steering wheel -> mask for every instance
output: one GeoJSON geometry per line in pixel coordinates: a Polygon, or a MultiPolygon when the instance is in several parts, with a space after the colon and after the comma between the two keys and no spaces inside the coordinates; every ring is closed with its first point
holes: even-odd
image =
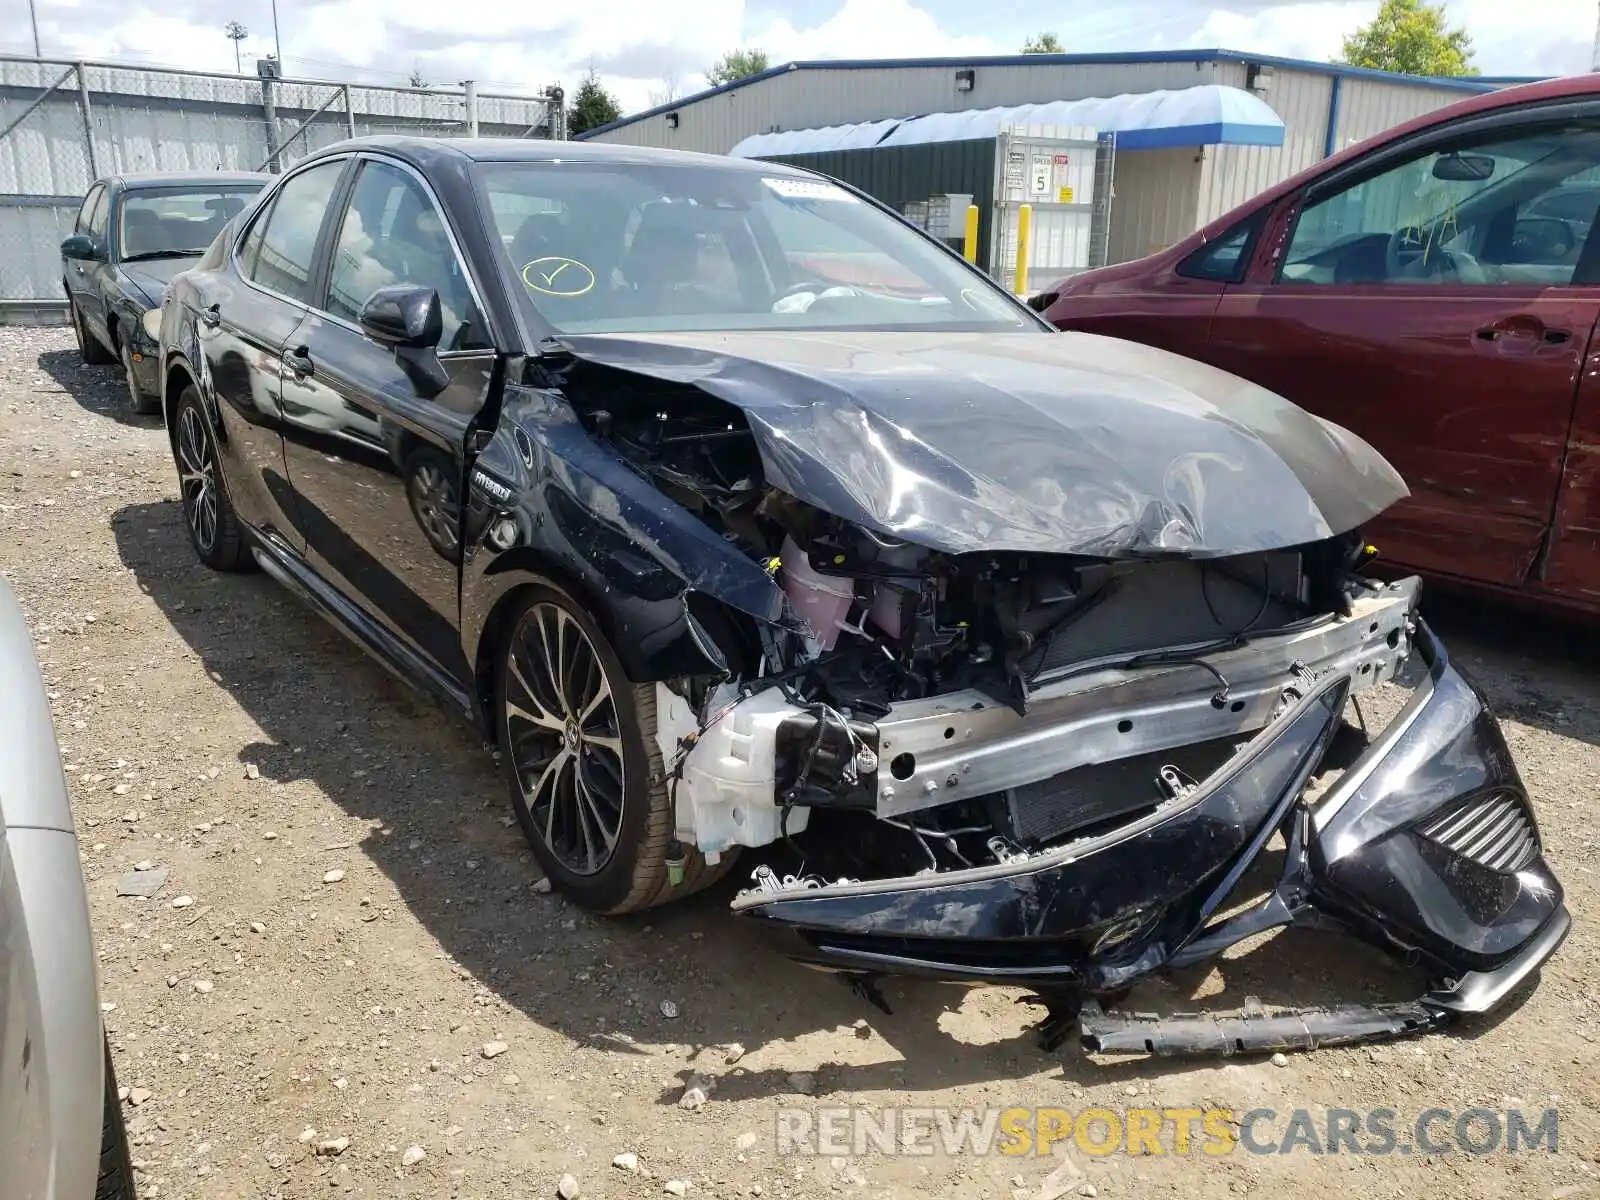
{"type": "Polygon", "coordinates": [[[1403,279],[1405,270],[1416,262],[1428,248],[1426,238],[1422,230],[1415,226],[1402,226],[1389,236],[1384,252],[1385,280],[1403,279]]]}
{"type": "Polygon", "coordinates": [[[1410,279],[1424,279],[1452,274],[1461,284],[1491,283],[1488,274],[1475,257],[1465,251],[1428,244],[1427,235],[1414,226],[1407,226],[1391,235],[1385,248],[1385,278],[1390,281],[1410,279]],[[1426,270],[1420,275],[1414,272],[1415,265],[1425,257],[1426,270]]]}

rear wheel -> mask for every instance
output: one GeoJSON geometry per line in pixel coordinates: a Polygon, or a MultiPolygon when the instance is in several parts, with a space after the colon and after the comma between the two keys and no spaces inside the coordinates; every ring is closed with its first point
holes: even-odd
{"type": "Polygon", "coordinates": [[[216,454],[210,426],[203,413],[198,391],[191,385],[182,392],[174,418],[173,445],[179,476],[185,522],[192,545],[203,563],[217,570],[232,571],[247,569],[251,560],[229,497],[216,454]]]}
{"type": "Polygon", "coordinates": [[[143,391],[136,375],[131,348],[126,339],[122,339],[120,354],[131,410],[137,415],[151,415],[160,411],[160,397],[143,391]]]}
{"type": "Polygon", "coordinates": [[[94,366],[107,365],[117,361],[110,352],[88,329],[75,301],[69,301],[70,316],[80,355],[84,364],[94,366]]]}
{"type": "Polygon", "coordinates": [[[111,1055],[107,1044],[105,1051],[102,1144],[94,1200],[133,1200],[135,1194],[133,1173],[111,1055]]]}
{"type": "Polygon", "coordinates": [[[682,848],[681,882],[668,865],[674,852],[673,817],[666,773],[655,741],[655,695],[653,685],[636,685],[627,679],[604,634],[584,606],[560,590],[540,588],[527,591],[510,618],[500,652],[496,713],[503,760],[516,817],[553,886],[586,908],[611,915],[633,911],[689,895],[722,877],[732,866],[737,851],[726,852],[713,867],[695,850],[682,848]]]}

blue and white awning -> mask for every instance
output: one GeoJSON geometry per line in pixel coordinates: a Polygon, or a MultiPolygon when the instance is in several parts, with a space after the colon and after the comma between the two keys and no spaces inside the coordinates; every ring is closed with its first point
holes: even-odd
{"type": "Polygon", "coordinates": [[[874,146],[899,146],[992,138],[1014,126],[1092,129],[1101,134],[1114,134],[1119,151],[1218,144],[1280,146],[1284,142],[1284,122],[1260,97],[1238,88],[1211,84],[1182,89],[941,113],[839,126],[750,135],[728,152],[739,157],[775,157],[874,146]]]}

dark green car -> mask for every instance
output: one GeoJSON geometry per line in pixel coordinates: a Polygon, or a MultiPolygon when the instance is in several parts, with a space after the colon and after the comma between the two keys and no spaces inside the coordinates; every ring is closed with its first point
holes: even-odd
{"type": "Polygon", "coordinates": [[[241,172],[126,174],[98,179],[89,189],[71,235],[62,242],[63,283],[83,362],[92,365],[122,363],[133,412],[154,413],[161,409],[154,345],[140,324],[143,313],[157,306],[167,281],[201,255],[231,218],[244,209],[271,176],[241,172]]]}

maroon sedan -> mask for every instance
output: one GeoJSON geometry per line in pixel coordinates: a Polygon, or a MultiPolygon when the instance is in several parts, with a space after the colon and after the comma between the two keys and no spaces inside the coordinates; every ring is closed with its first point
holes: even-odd
{"type": "Polygon", "coordinates": [[[1160,346],[1241,375],[1363,435],[1396,466],[1413,491],[1370,530],[1388,562],[1481,586],[1600,611],[1600,345],[1593,336],[1600,308],[1600,75],[1525,86],[1476,97],[1411,122],[1329,158],[1156,255],[1069,278],[1031,301],[1059,327],[1103,333],[1160,346]]]}

